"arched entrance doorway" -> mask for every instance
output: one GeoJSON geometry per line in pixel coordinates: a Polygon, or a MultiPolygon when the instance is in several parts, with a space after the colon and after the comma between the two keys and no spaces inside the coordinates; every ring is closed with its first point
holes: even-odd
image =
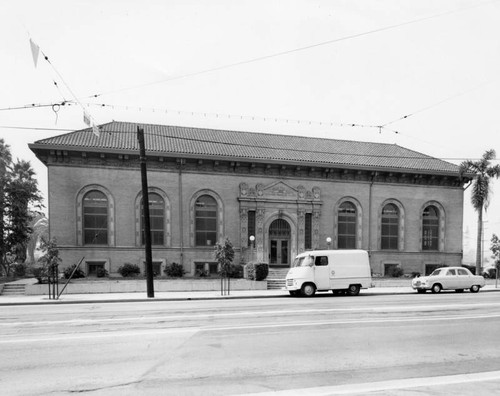
{"type": "Polygon", "coordinates": [[[287,221],[283,219],[275,219],[269,227],[269,248],[270,266],[289,266],[290,257],[290,250],[291,228],[287,221]]]}

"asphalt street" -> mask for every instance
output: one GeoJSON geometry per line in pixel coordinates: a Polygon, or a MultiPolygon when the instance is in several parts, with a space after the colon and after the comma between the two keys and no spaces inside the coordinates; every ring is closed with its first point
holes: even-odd
{"type": "Polygon", "coordinates": [[[422,295],[413,294],[346,297],[335,297],[330,294],[311,298],[283,298],[145,302],[2,306],[0,316],[0,385],[5,395],[67,395],[77,393],[97,395],[145,395],[322,394],[450,394],[494,394],[500,387],[500,345],[497,341],[500,324],[499,293],[442,293],[422,295]]]}

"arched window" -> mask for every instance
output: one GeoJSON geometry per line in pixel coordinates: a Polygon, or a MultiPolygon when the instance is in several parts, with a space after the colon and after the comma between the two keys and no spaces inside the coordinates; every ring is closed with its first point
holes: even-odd
{"type": "Polygon", "coordinates": [[[356,208],[354,204],[350,202],[343,202],[340,206],[338,212],[338,249],[356,249],[356,230],[357,226],[356,221],[357,217],[356,208]]]}
{"type": "Polygon", "coordinates": [[[390,204],[385,205],[382,211],[381,228],[381,249],[394,250],[398,250],[399,230],[399,211],[398,207],[394,204],[390,203],[390,204]]]}
{"type": "Polygon", "coordinates": [[[425,208],[423,212],[423,221],[422,228],[423,232],[422,237],[422,250],[431,250],[435,251],[439,250],[439,220],[440,214],[439,210],[436,206],[430,205],[425,208]]]}
{"type": "Polygon", "coordinates": [[[215,199],[208,195],[202,195],[195,201],[195,242],[196,246],[210,246],[215,244],[217,240],[217,203],[215,199]]]}
{"type": "Polygon", "coordinates": [[[84,238],[83,240],[84,244],[91,244],[108,245],[108,200],[105,194],[96,190],[92,190],[85,195],[83,199],[83,230],[84,238]]]}
{"type": "MultiPolygon", "coordinates": [[[[164,245],[164,200],[159,194],[155,193],[148,193],[149,201],[150,226],[151,230],[151,241],[152,245],[164,245]]],[[[141,244],[145,245],[144,228],[144,220],[143,205],[143,201],[141,198],[141,244]]]]}

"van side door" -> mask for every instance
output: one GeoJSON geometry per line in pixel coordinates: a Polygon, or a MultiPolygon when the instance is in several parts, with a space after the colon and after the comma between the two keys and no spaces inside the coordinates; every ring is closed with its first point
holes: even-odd
{"type": "Polygon", "coordinates": [[[315,281],[316,286],[317,290],[329,290],[330,286],[329,271],[328,260],[328,256],[316,256],[314,261],[315,281]]]}

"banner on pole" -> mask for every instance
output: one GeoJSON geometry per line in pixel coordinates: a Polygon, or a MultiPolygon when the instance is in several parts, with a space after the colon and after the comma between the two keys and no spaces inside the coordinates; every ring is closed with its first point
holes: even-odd
{"type": "Polygon", "coordinates": [[[37,64],[39,53],[40,48],[39,47],[36,43],[35,44],[31,38],[30,39],[30,45],[33,59],[35,68],[37,67],[37,64]]]}

